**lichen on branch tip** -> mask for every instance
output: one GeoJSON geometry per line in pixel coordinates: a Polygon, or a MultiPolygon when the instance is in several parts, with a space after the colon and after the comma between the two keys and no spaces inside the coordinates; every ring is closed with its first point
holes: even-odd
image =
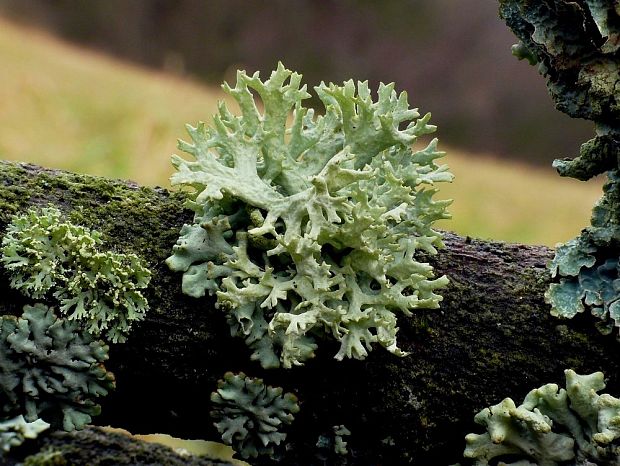
{"type": "Polygon", "coordinates": [[[422,150],[411,149],[417,139],[436,130],[429,122],[430,114],[421,117],[416,109],[409,109],[406,93],[397,94],[393,84],[381,84],[374,99],[367,82],[319,85],[314,89],[325,109],[318,115],[301,103],[310,96],[299,75],[279,64],[268,80],[238,71],[236,87],[223,86],[236,101],[242,113],[237,117],[222,103],[212,125],[187,126],[192,142],[179,142],[179,148],[193,157],[192,161],[172,156],[177,171],[171,178],[172,184],[190,187],[188,206],[195,212],[194,223],[184,226],[172,256],[166,261],[172,270],[183,272],[183,292],[194,297],[216,295],[218,307],[225,313],[234,335],[244,338],[263,368],[297,366],[313,357],[320,338],[333,337],[341,343],[335,357],[363,359],[376,343],[398,356],[407,354],[397,346],[397,314],[409,315],[415,308],[437,308],[442,298],[436,291],[448,283],[446,276],[435,278],[432,267],[418,259],[418,253],[435,254],[442,245],[441,235],[431,227],[436,220],[448,218],[446,201],[432,199],[441,183],[453,180],[446,166],[436,163],[445,153],[438,151],[435,138],[422,150]],[[254,102],[260,97],[262,109],[254,102]]]}

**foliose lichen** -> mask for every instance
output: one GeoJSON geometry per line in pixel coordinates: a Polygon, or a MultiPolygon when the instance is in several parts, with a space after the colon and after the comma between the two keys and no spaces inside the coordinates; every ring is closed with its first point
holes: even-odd
{"type": "Polygon", "coordinates": [[[484,409],[475,416],[475,422],[487,428],[485,434],[467,434],[464,457],[473,459],[473,466],[485,466],[491,464],[546,466],[610,466],[620,464],[620,400],[607,394],[597,395],[605,386],[603,373],[599,372],[588,375],[579,375],[571,370],[566,370],[566,389],[558,389],[557,384],[548,384],[529,392],[520,406],[516,406],[512,399],[507,398],[498,404],[484,409]]]}
{"type": "Polygon", "coordinates": [[[375,102],[367,83],[348,81],[341,86],[323,83],[314,89],[326,109],[320,117],[301,103],[310,96],[298,75],[279,65],[268,80],[238,72],[236,88],[223,87],[239,104],[241,116],[234,116],[222,102],[210,128],[203,123],[188,129],[193,143],[179,142],[179,148],[193,156],[193,162],[174,155],[173,162],[178,171],[171,178],[172,184],[190,187],[188,206],[195,212],[194,223],[183,227],[179,241],[167,262],[172,270],[183,272],[183,291],[193,297],[216,294],[218,307],[225,312],[233,334],[243,338],[253,351],[252,358],[267,368],[300,365],[315,355],[316,338],[331,336],[341,343],[335,358],[365,358],[375,342],[397,355],[406,354],[397,345],[397,312],[409,316],[414,308],[437,308],[442,298],[435,291],[448,283],[446,276],[435,278],[432,267],[416,258],[417,253],[435,254],[442,245],[441,235],[431,227],[435,220],[446,218],[448,201],[433,200],[438,183],[453,180],[446,166],[435,163],[444,153],[438,151],[435,138],[424,149],[415,151],[410,147],[419,137],[436,131],[429,123],[430,113],[421,118],[416,109],[409,109],[406,93],[396,94],[393,85],[380,85],[375,102]],[[256,96],[262,101],[262,111],[256,106],[256,96]]]}
{"type": "Polygon", "coordinates": [[[618,53],[620,49],[620,8],[615,0],[557,0],[553,2],[532,2],[520,0],[501,0],[500,13],[521,41],[517,51],[529,53],[539,64],[539,71],[547,79],[547,86],[558,109],[573,117],[589,119],[595,123],[596,136],[582,145],[577,157],[556,160],[553,165],[561,176],[567,176],[584,181],[606,172],[608,181],[605,185],[603,196],[593,209],[591,226],[583,230],[580,236],[556,248],[556,255],[550,266],[552,276],[556,279],[545,295],[553,315],[569,318],[587,309],[602,320],[596,325],[607,334],[616,326],[620,326],[620,286],[618,264],[620,256],[620,122],[620,79],[618,53]]]}
{"type": "Polygon", "coordinates": [[[609,172],[603,196],[594,207],[590,227],[583,230],[580,236],[556,248],[556,254],[550,265],[552,276],[560,280],[551,284],[544,298],[551,306],[551,314],[566,318],[571,318],[587,309],[600,320],[596,325],[603,333],[608,333],[620,325],[620,270],[619,266],[620,248],[620,180],[617,169],[609,172]]]}
{"type": "Polygon", "coordinates": [[[296,396],[291,393],[283,393],[283,388],[277,387],[265,386],[262,379],[247,377],[244,373],[234,374],[228,371],[222,380],[218,380],[218,389],[211,394],[213,409],[210,414],[215,426],[222,436],[222,440],[229,445],[244,458],[256,457],[260,455],[274,455],[274,445],[279,445],[287,436],[286,432],[281,431],[286,425],[291,424],[294,419],[293,415],[299,411],[299,407],[296,396]]]}
{"type": "Polygon", "coordinates": [[[40,210],[32,208],[22,214],[14,216],[2,241],[2,255],[0,261],[11,274],[11,287],[34,299],[49,299],[57,302],[59,312],[70,320],[76,320],[91,334],[104,337],[114,343],[125,341],[133,322],[143,320],[148,308],[148,303],[142,292],[148,285],[152,274],[136,254],[127,254],[110,251],[100,252],[103,241],[100,233],[64,220],[60,211],[52,206],[40,210]]]}
{"type": "Polygon", "coordinates": [[[6,315],[0,317],[0,402],[5,418],[22,414],[27,421],[34,421],[38,418],[44,419],[55,427],[61,427],[68,431],[81,428],[91,421],[91,417],[100,413],[100,407],[93,399],[108,393],[115,385],[113,374],[105,369],[103,363],[108,357],[108,348],[103,342],[93,340],[92,336],[80,330],[76,323],[57,318],[51,309],[41,303],[34,306],[25,306],[21,317],[6,315]]]}
{"type": "Polygon", "coordinates": [[[38,434],[48,429],[50,425],[41,419],[37,419],[32,422],[27,422],[21,414],[11,419],[0,421],[0,451],[0,460],[2,457],[2,452],[8,452],[13,447],[21,445],[27,439],[32,439],[37,438],[38,434]]]}

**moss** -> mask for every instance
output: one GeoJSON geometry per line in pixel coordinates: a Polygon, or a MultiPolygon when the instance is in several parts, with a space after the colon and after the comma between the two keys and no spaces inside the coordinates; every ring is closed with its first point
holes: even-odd
{"type": "Polygon", "coordinates": [[[163,465],[170,466],[230,466],[229,462],[219,462],[191,455],[182,456],[165,446],[143,442],[122,434],[105,432],[97,428],[89,427],[82,431],[71,433],[55,432],[44,438],[41,442],[42,448],[39,453],[27,457],[24,461],[24,466],[76,466],[80,465],[97,466],[163,465]]]}
{"type": "Polygon", "coordinates": [[[62,451],[58,450],[51,449],[47,449],[36,454],[28,456],[24,461],[23,466],[70,466],[64,455],[62,451]]]}

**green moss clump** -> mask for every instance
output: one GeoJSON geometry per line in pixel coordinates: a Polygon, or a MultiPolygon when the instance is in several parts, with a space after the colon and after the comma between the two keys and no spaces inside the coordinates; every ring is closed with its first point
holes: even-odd
{"type": "Polygon", "coordinates": [[[51,449],[47,449],[36,454],[28,456],[23,462],[23,466],[72,466],[67,461],[62,451],[51,449]]]}

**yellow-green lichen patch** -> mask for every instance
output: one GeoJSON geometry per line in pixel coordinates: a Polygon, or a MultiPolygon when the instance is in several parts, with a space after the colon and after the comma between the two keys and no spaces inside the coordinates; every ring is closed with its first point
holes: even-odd
{"type": "Polygon", "coordinates": [[[14,216],[2,241],[2,255],[0,261],[11,275],[11,286],[27,296],[36,299],[48,298],[57,302],[59,311],[69,319],[78,321],[90,333],[96,336],[102,335],[114,343],[125,341],[133,322],[142,320],[148,308],[148,304],[142,292],[148,285],[151,274],[137,255],[118,253],[110,251],[101,252],[103,241],[99,232],[66,221],[58,209],[49,207],[40,210],[30,209],[24,214],[14,216]]]}

